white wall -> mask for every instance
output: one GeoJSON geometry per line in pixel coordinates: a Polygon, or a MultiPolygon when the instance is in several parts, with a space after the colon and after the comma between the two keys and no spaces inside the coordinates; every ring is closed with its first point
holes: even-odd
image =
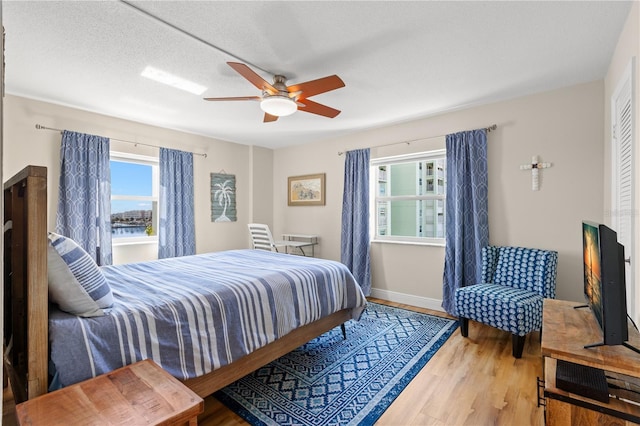
{"type": "MultiPolygon", "coordinates": [[[[492,244],[527,246],[557,250],[559,254],[557,298],[582,301],[581,222],[584,218],[600,222],[603,217],[603,82],[599,81],[484,106],[476,107],[306,145],[275,150],[274,158],[274,233],[293,232],[320,234],[321,238],[318,252],[321,257],[340,260],[341,199],[343,186],[344,156],[338,156],[339,151],[369,147],[439,135],[497,124],[498,129],[488,135],[490,240],[492,244]],[[286,200],[287,176],[326,172],[326,206],[302,207],[288,207],[286,200]],[[541,191],[531,192],[531,172],[519,170],[519,166],[530,162],[533,155],[539,155],[542,161],[551,162],[554,166],[541,172],[541,191]]],[[[439,247],[379,243],[372,246],[372,278],[373,294],[426,307],[438,308],[442,297],[444,249],[439,247]]]]}
{"type": "MultiPolygon", "coordinates": [[[[627,302],[636,307],[635,322],[640,324],[640,266],[637,261],[640,248],[640,210],[638,206],[640,202],[640,6],[639,2],[634,2],[620,36],[607,73],[604,82],[605,89],[604,98],[605,105],[604,118],[604,139],[605,143],[604,152],[604,169],[605,183],[604,210],[608,213],[611,209],[611,97],[622,75],[631,59],[635,57],[635,121],[636,125],[634,136],[635,178],[635,207],[632,213],[635,238],[635,252],[631,261],[634,266],[635,273],[632,281],[626,284],[635,286],[635,300],[627,302]]],[[[605,214],[605,221],[610,224],[612,218],[605,214]]]]}
{"type": "MultiPolygon", "coordinates": [[[[1,177],[3,168],[2,164],[3,148],[2,150],[3,142],[2,132],[3,126],[3,106],[4,102],[0,96],[0,175],[1,177]]],[[[0,279],[0,306],[4,306],[4,273],[0,279]]],[[[4,54],[2,56],[2,63],[0,63],[0,83],[4,88],[4,54]]],[[[4,231],[3,234],[0,238],[0,258],[4,259],[4,231]]],[[[4,314],[0,318],[0,329],[4,331],[4,314]]],[[[4,367],[0,371],[0,378],[4,386],[4,367]]],[[[4,52],[4,38],[0,40],[0,51],[4,52]]],[[[0,208],[4,213],[4,196],[0,202],[0,208]]],[[[4,397],[0,402],[0,409],[4,414],[3,406],[4,397]]],[[[0,22],[2,22],[2,8],[0,5],[0,22]]]]}
{"type": "MultiPolygon", "coordinates": [[[[248,234],[246,225],[253,214],[249,207],[253,205],[265,205],[267,212],[271,210],[271,195],[268,188],[257,194],[252,194],[252,188],[258,186],[252,181],[254,162],[260,174],[271,180],[271,150],[255,150],[258,154],[252,153],[251,147],[217,140],[201,136],[174,131],[71,108],[14,96],[7,96],[4,100],[4,134],[3,182],[28,165],[46,166],[48,170],[49,229],[54,231],[60,168],[59,152],[61,136],[58,132],[36,129],[35,125],[40,124],[48,127],[75,131],[207,154],[206,158],[194,155],[196,243],[196,249],[198,253],[248,247],[248,234]],[[238,222],[213,223],[210,217],[210,173],[223,170],[236,176],[238,222]],[[254,155],[258,160],[252,161],[254,155]]],[[[145,260],[157,257],[157,247],[153,245],[114,247],[114,262],[119,263],[145,260]]],[[[157,149],[112,140],[112,150],[157,156],[157,149]]]]}

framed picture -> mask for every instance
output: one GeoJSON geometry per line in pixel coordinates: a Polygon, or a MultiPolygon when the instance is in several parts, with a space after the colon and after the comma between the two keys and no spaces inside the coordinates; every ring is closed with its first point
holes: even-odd
{"type": "Polygon", "coordinates": [[[237,221],[236,202],[236,176],[224,173],[210,173],[211,216],[211,222],[233,222],[237,221]]]}
{"type": "Polygon", "coordinates": [[[295,206],[325,205],[325,173],[317,174],[289,177],[288,180],[288,206],[295,206]]]}

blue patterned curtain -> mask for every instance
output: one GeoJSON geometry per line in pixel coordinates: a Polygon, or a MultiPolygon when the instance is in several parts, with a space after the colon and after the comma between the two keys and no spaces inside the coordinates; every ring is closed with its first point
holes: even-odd
{"type": "Polygon", "coordinates": [[[111,228],[110,151],[110,143],[109,138],[73,132],[64,130],[62,138],[60,155],[61,161],[61,169],[59,185],[59,198],[56,221],[56,232],[74,240],[100,265],[110,265],[112,261],[111,228]]]}
{"type": "Polygon", "coordinates": [[[489,243],[488,208],[487,138],[485,129],[481,129],[446,135],[446,176],[447,180],[446,207],[446,244],[443,289],[443,307],[448,313],[455,315],[454,293],[456,289],[465,286],[480,283],[482,267],[481,249],[489,243]]]}
{"type": "Polygon", "coordinates": [[[371,290],[369,220],[369,166],[370,152],[369,148],[346,152],[345,164],[341,241],[341,262],[348,267],[361,287],[365,295],[369,295],[371,290]]]}
{"type": "Polygon", "coordinates": [[[160,172],[160,188],[159,239],[158,258],[165,258],[189,255],[195,254],[194,186],[193,154],[182,151],[160,148],[159,164],[160,172]]]}

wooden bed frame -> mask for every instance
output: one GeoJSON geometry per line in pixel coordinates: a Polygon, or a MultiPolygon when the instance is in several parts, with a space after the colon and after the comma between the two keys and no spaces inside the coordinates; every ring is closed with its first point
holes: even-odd
{"type": "MultiPolygon", "coordinates": [[[[4,223],[12,221],[12,230],[5,233],[4,286],[4,347],[11,345],[10,355],[3,357],[16,404],[48,392],[48,296],[47,263],[47,173],[46,167],[28,166],[4,184],[4,223]]],[[[318,336],[351,319],[350,309],[346,309],[295,330],[279,339],[232,363],[200,377],[183,381],[186,385],[201,397],[205,397],[264,365],[291,351],[318,336]]]]}

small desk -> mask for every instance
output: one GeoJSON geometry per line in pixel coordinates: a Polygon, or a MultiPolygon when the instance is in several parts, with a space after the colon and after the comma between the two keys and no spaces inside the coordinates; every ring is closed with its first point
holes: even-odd
{"type": "Polygon", "coordinates": [[[151,360],[144,360],[136,363],[62,389],[45,394],[17,405],[16,410],[19,425],[127,425],[186,425],[193,426],[197,425],[197,416],[204,411],[204,400],[161,368],[151,360]]]}
{"type": "Polygon", "coordinates": [[[305,256],[309,256],[314,257],[314,247],[318,242],[318,235],[296,234],[286,233],[282,235],[283,241],[276,242],[277,245],[281,245],[285,246],[286,253],[289,253],[289,247],[296,248],[305,256]],[[310,255],[307,254],[304,249],[310,247],[310,255]]]}

